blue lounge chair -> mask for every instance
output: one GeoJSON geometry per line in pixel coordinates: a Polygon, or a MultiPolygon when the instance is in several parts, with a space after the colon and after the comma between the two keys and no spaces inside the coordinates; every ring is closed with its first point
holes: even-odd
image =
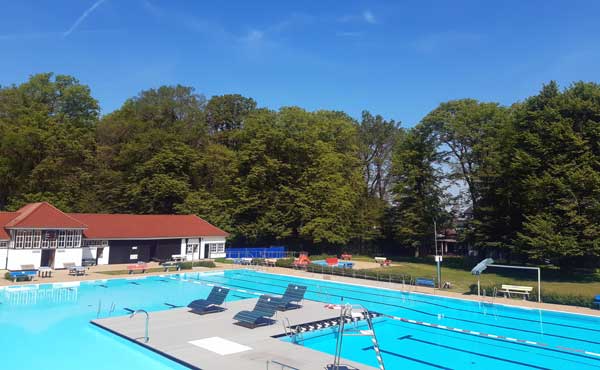
{"type": "Polygon", "coordinates": [[[278,310],[287,311],[285,310],[300,308],[301,306],[301,302],[304,298],[307,288],[306,286],[302,286],[293,284],[289,284],[287,288],[282,297],[275,297],[273,300],[276,302],[278,310]]]}
{"type": "Polygon", "coordinates": [[[262,295],[258,300],[253,310],[251,311],[244,310],[237,313],[233,318],[233,319],[238,321],[237,324],[248,327],[253,328],[258,326],[269,325],[276,322],[270,318],[274,316],[277,310],[277,304],[271,296],[267,295],[262,295]]]}
{"type": "Polygon", "coordinates": [[[204,314],[208,313],[221,312],[227,309],[221,306],[224,302],[229,292],[230,289],[214,286],[206,299],[200,299],[192,301],[187,307],[192,309],[189,311],[198,314],[204,314]]]}
{"type": "Polygon", "coordinates": [[[593,307],[598,308],[596,309],[600,309],[600,295],[596,295],[593,302],[593,307]]]}

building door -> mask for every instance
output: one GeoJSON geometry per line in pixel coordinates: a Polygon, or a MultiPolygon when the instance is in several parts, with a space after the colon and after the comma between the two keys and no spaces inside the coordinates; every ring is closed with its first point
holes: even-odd
{"type": "Polygon", "coordinates": [[[205,244],[204,247],[204,254],[203,258],[209,258],[209,251],[210,249],[209,244],[205,244]]]}
{"type": "Polygon", "coordinates": [[[55,249],[42,249],[40,266],[53,267],[55,255],[55,249]]]}

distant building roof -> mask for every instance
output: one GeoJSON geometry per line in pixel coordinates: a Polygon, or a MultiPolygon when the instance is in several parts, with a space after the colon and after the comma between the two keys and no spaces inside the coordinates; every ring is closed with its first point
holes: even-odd
{"type": "Polygon", "coordinates": [[[68,215],[46,202],[40,202],[38,203],[32,203],[24,206],[20,209],[16,211],[17,216],[3,226],[6,228],[54,228],[61,229],[65,228],[76,229],[85,229],[87,225],[76,219],[68,215]]]}
{"type": "Polygon", "coordinates": [[[122,239],[145,238],[162,238],[173,237],[177,238],[186,237],[215,236],[221,236],[225,237],[229,234],[194,215],[143,215],[121,214],[78,214],[72,213],[71,216],[86,223],[88,227],[84,232],[84,237],[92,239],[122,239]]]}
{"type": "Polygon", "coordinates": [[[214,226],[202,219],[194,215],[144,215],[122,214],[91,214],[65,213],[46,202],[28,204],[15,212],[0,212],[0,240],[6,240],[11,239],[7,229],[82,229],[85,238],[96,239],[130,239],[177,238],[214,236],[227,237],[228,233],[214,226]]]}

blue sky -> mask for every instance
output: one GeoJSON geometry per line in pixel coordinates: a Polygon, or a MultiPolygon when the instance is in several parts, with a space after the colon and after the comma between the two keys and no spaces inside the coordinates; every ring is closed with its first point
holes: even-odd
{"type": "Polygon", "coordinates": [[[105,0],[0,0],[0,85],[24,82],[30,74],[48,71],[73,75],[90,86],[104,113],[110,112],[143,89],[177,83],[192,86],[208,97],[215,94],[238,93],[257,99],[259,105],[274,108],[295,104],[310,110],[323,109],[344,110],[356,118],[363,109],[401,121],[404,126],[412,126],[442,101],[466,97],[509,104],[536,93],[544,82],[555,79],[564,87],[577,80],[600,82],[600,31],[598,24],[600,1],[507,0],[499,1],[261,1],[105,0]]]}

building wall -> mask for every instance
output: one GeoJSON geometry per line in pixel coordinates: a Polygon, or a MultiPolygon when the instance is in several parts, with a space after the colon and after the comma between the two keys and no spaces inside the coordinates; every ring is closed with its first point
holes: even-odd
{"type": "Polygon", "coordinates": [[[98,258],[97,263],[99,265],[104,265],[109,264],[110,252],[110,248],[109,246],[107,247],[103,247],[103,251],[102,255],[103,256],[98,258]]]}
{"type": "Polygon", "coordinates": [[[64,263],[75,263],[76,266],[81,266],[83,254],[83,248],[60,248],[56,249],[53,268],[58,269],[64,268],[64,263]]]}
{"type": "Polygon", "coordinates": [[[10,249],[8,252],[8,257],[7,270],[22,270],[21,265],[33,265],[36,269],[40,267],[41,259],[41,249],[10,249]]]}
{"type": "Polygon", "coordinates": [[[0,248],[0,269],[6,269],[7,258],[8,250],[7,248],[0,248]]]}
{"type": "Polygon", "coordinates": [[[212,253],[208,250],[208,246],[206,246],[206,244],[215,243],[225,243],[225,237],[203,237],[201,240],[201,258],[224,258],[226,255],[224,249],[222,253],[212,253]]]}
{"type": "Polygon", "coordinates": [[[163,260],[168,260],[173,255],[181,254],[181,249],[184,248],[184,256],[185,254],[185,245],[183,246],[181,239],[159,239],[157,240],[109,240],[110,254],[108,260],[110,264],[123,263],[150,262],[155,258],[163,260]]]}

